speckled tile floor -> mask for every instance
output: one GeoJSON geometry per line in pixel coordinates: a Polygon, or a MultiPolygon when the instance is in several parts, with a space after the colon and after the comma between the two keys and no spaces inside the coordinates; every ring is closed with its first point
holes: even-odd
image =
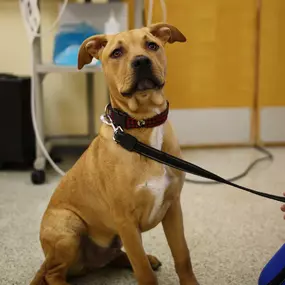
{"type": "MultiPolygon", "coordinates": [[[[194,268],[201,285],[252,285],[257,284],[258,277],[263,266],[285,241],[285,222],[279,209],[280,203],[257,197],[223,185],[214,185],[208,186],[202,185],[186,184],[182,195],[186,237],[191,251],[194,268]]],[[[42,262],[43,256],[38,239],[39,223],[44,210],[51,194],[58,182],[58,178],[50,172],[48,184],[40,186],[33,186],[29,179],[29,172],[0,172],[0,285],[27,285],[42,262]]],[[[255,150],[242,148],[240,149],[229,149],[195,150],[184,152],[186,158],[226,177],[233,176],[243,171],[249,162],[260,156],[255,150]]],[[[275,156],[275,161],[261,163],[245,178],[238,183],[280,195],[285,189],[285,148],[275,148],[271,150],[275,156]]],[[[158,256],[164,264],[158,273],[159,283],[165,285],[178,284],[174,271],[171,256],[162,230],[160,226],[144,235],[144,243],[147,251],[158,256]]],[[[136,284],[131,273],[127,271],[116,271],[102,270],[92,276],[88,276],[74,281],[71,285],[136,284]]]]}

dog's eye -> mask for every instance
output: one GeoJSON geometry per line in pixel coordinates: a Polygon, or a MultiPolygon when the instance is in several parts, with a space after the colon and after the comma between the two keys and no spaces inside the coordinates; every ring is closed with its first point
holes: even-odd
{"type": "Polygon", "coordinates": [[[156,43],[152,42],[148,42],[147,44],[147,48],[151,50],[154,50],[155,51],[159,49],[159,47],[156,43]]]}
{"type": "Polygon", "coordinates": [[[114,58],[120,58],[118,57],[122,56],[123,52],[122,49],[118,49],[120,48],[116,49],[111,53],[111,57],[114,58]]]}

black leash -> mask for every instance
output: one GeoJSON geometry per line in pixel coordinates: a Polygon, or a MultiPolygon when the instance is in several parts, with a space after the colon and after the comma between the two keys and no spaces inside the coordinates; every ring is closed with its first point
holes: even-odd
{"type": "Polygon", "coordinates": [[[115,127],[112,123],[108,123],[113,126],[114,132],[114,140],[121,146],[125,149],[129,151],[134,152],[163,164],[167,165],[171,167],[182,171],[188,173],[192,174],[215,181],[219,183],[223,183],[231,186],[251,193],[260,196],[270,199],[285,203],[285,197],[275,195],[267,193],[260,192],[234,183],[223,178],[196,165],[151,147],[139,141],[133,136],[129,134],[124,132],[121,127],[115,127]]]}
{"type": "MultiPolygon", "coordinates": [[[[273,161],[274,157],[273,156],[269,151],[262,147],[258,146],[254,146],[254,149],[264,154],[264,156],[257,159],[250,163],[246,169],[240,174],[230,178],[228,178],[225,180],[232,182],[240,180],[242,178],[246,177],[255,166],[259,163],[263,161],[267,161],[268,160],[273,161]]],[[[186,177],[185,181],[189,183],[196,184],[212,185],[216,184],[220,184],[221,183],[216,181],[202,180],[194,180],[186,177]]]]}

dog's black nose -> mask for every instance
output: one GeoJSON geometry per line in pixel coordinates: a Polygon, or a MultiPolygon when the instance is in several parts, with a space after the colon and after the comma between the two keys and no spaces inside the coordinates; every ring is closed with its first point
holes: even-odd
{"type": "Polygon", "coordinates": [[[137,56],[136,56],[132,62],[132,67],[135,69],[143,69],[151,67],[152,63],[150,59],[148,57],[141,55],[137,56]]]}

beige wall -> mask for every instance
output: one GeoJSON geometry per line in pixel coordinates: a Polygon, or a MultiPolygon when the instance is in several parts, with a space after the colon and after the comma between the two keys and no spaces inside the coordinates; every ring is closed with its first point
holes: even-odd
{"type": "Polygon", "coordinates": [[[260,87],[259,102],[261,107],[268,106],[285,106],[285,79],[284,81],[285,73],[285,39],[284,35],[285,31],[285,19],[284,15],[285,11],[285,0],[264,0],[263,2],[261,18],[261,35],[260,58],[260,81],[259,89],[260,87]]]}
{"type": "MultiPolygon", "coordinates": [[[[191,108],[244,107],[252,107],[254,99],[254,71],[255,48],[256,0],[179,0],[179,6],[176,0],[166,0],[168,11],[168,22],[178,27],[184,33],[188,40],[185,44],[167,45],[168,63],[168,73],[166,89],[166,93],[170,100],[173,108],[180,109],[191,108]]],[[[160,21],[162,16],[159,1],[155,1],[153,21],[160,21]]]]}
{"type": "MultiPolygon", "coordinates": [[[[78,134],[83,134],[87,132],[86,94],[85,91],[85,78],[84,74],[49,74],[44,81],[45,112],[46,124],[46,130],[49,135],[78,134]]],[[[25,29],[22,20],[18,4],[18,0],[0,0],[0,73],[13,73],[17,75],[31,75],[31,64],[30,49],[25,29]]],[[[94,118],[98,127],[99,122],[98,118],[106,103],[107,94],[102,74],[96,76],[95,96],[96,118],[94,118]]],[[[44,0],[42,6],[43,26],[43,30],[49,27],[55,19],[58,11],[58,4],[61,1],[51,0],[44,0]]],[[[52,54],[54,34],[51,34],[43,39],[43,58],[45,62],[50,62],[52,58],[52,54]]]]}
{"type": "Polygon", "coordinates": [[[285,10],[285,0],[262,0],[261,26],[260,63],[259,73],[260,71],[258,103],[259,111],[259,136],[258,138],[261,143],[272,144],[285,144],[285,126],[284,128],[285,117],[285,39],[284,35],[285,31],[285,20],[284,16],[285,10]]]}

